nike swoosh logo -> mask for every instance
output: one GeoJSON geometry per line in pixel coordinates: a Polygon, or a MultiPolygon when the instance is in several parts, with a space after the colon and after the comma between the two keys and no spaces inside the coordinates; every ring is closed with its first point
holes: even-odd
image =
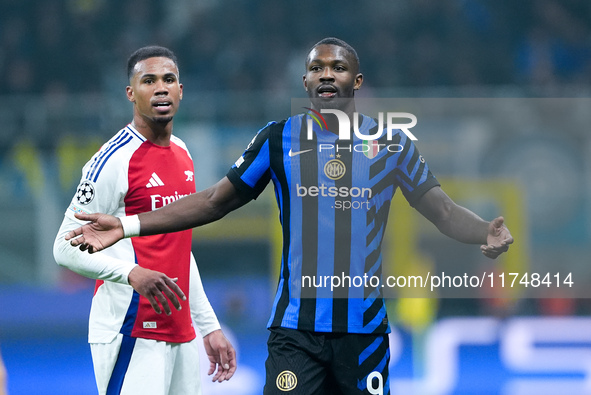
{"type": "Polygon", "coordinates": [[[304,150],[295,152],[292,152],[291,148],[288,154],[291,157],[295,156],[308,152],[312,151],[313,149],[304,150]]]}

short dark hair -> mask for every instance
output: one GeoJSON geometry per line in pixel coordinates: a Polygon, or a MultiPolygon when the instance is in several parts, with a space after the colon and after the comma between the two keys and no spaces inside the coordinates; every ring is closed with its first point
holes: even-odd
{"type": "Polygon", "coordinates": [[[343,48],[353,56],[359,68],[360,68],[360,60],[358,55],[356,51],[353,47],[343,40],[335,37],[327,37],[314,44],[308,53],[310,53],[312,50],[321,45],[333,45],[338,46],[343,48]]]}
{"type": "Polygon", "coordinates": [[[173,51],[167,48],[159,46],[147,46],[139,49],[132,53],[129,58],[127,64],[127,70],[128,78],[131,79],[135,65],[139,62],[146,59],[156,57],[163,57],[171,59],[178,68],[178,64],[176,56],[173,51]]]}

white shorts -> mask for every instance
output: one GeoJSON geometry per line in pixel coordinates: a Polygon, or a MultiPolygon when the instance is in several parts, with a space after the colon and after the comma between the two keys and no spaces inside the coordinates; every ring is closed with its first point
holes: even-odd
{"type": "Polygon", "coordinates": [[[197,339],[187,343],[172,343],[140,338],[133,338],[120,334],[110,343],[91,343],[91,350],[95,374],[99,395],[201,395],[201,388],[199,361],[199,347],[197,339]]]}

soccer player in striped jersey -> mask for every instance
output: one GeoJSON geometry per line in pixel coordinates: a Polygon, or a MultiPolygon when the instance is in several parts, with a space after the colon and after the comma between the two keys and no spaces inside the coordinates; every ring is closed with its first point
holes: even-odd
{"type": "Polygon", "coordinates": [[[176,56],[167,48],[151,46],[138,49],[129,57],[127,97],[133,104],[133,120],[106,143],[83,168],[81,181],[68,209],[54,244],[54,255],[57,263],[87,277],[97,280],[89,317],[89,338],[98,390],[101,395],[127,394],[184,395],[201,393],[197,329],[203,338],[214,380],[221,381],[229,379],[236,369],[235,351],[220,329],[220,325],[203,289],[196,262],[191,252],[192,232],[188,230],[176,233],[128,239],[99,254],[90,255],[71,248],[63,237],[82,223],[73,214],[101,211],[117,215],[134,214],[154,210],[195,191],[193,161],[184,143],[172,134],[174,117],[182,98],[183,87],[180,82],[176,56]]]}
{"type": "MultiPolygon", "coordinates": [[[[379,150],[355,137],[349,140],[340,138],[337,117],[325,116],[325,122],[309,122],[310,114],[300,114],[280,122],[271,122],[258,132],[242,155],[219,182],[206,190],[179,200],[157,211],[120,219],[102,214],[76,215],[80,219],[93,221],[67,235],[72,245],[91,252],[98,251],[125,237],[177,231],[213,222],[257,197],[269,182],[273,181],[283,234],[283,249],[279,281],[270,319],[265,394],[344,394],[375,393],[372,380],[382,381],[384,395],[389,393],[388,376],[389,351],[387,334],[390,330],[380,287],[303,287],[304,276],[380,276],[382,268],[381,245],[392,198],[396,189],[400,188],[408,202],[445,234],[461,242],[479,244],[484,255],[493,258],[506,251],[513,240],[501,217],[488,222],[453,202],[445,193],[411,140],[402,132],[395,133],[389,141],[383,136],[377,140],[379,150]],[[365,145],[372,149],[353,149],[365,145]],[[314,130],[308,133],[309,123],[314,130]]],[[[323,109],[337,109],[352,118],[355,111],[354,93],[363,83],[356,51],[341,39],[327,38],[313,46],[307,57],[303,83],[312,104],[311,112],[323,109]]],[[[379,127],[374,119],[359,114],[359,131],[366,136],[374,133],[379,127]]]]}

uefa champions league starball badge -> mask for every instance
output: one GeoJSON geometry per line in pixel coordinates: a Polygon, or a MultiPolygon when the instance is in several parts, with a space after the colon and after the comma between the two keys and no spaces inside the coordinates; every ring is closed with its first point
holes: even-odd
{"type": "Polygon", "coordinates": [[[78,187],[76,194],[76,199],[79,204],[83,205],[87,205],[93,200],[95,193],[93,185],[87,181],[83,181],[78,187]]]}

